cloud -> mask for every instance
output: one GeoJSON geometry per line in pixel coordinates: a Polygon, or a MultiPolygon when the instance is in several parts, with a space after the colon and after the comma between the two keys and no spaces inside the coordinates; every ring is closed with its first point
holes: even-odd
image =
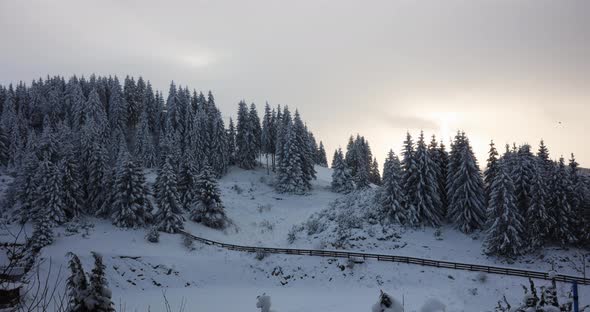
{"type": "Polygon", "coordinates": [[[418,116],[406,115],[398,115],[384,113],[381,119],[388,127],[399,129],[405,129],[410,130],[415,129],[432,130],[436,130],[440,127],[438,123],[434,120],[418,116]]]}

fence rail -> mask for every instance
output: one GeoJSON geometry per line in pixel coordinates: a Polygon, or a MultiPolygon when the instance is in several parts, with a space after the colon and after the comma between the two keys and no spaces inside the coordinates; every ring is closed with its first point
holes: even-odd
{"type": "Polygon", "coordinates": [[[374,259],[378,261],[395,262],[442,268],[458,270],[481,272],[504,275],[550,280],[554,278],[556,281],[572,283],[575,282],[582,285],[590,285],[590,278],[559,274],[550,274],[546,272],[535,271],[512,268],[489,266],[454,262],[402,256],[355,252],[321,250],[280,248],[244,246],[223,243],[199,237],[184,231],[181,232],[190,237],[196,241],[209,245],[220,247],[228,250],[239,251],[254,253],[259,252],[263,253],[295,255],[355,259],[374,259]]]}

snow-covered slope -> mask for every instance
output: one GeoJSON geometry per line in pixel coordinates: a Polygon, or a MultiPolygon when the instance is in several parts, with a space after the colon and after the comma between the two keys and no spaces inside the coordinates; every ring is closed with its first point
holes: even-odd
{"type": "MultiPolygon", "coordinates": [[[[65,226],[57,229],[58,236],[54,244],[43,249],[43,258],[51,259],[54,276],[60,266],[65,270],[62,279],[67,275],[67,252],[73,251],[79,255],[85,268],[90,271],[93,263],[90,251],[97,251],[103,255],[114,301],[119,311],[164,311],[163,292],[175,310],[184,299],[187,306],[186,311],[255,311],[256,296],[264,292],[272,296],[273,309],[281,312],[349,312],[368,311],[378,299],[380,288],[404,302],[407,311],[417,311],[428,298],[437,298],[447,306],[447,311],[491,311],[503,294],[513,303],[520,303],[525,279],[392,263],[375,262],[353,263],[340,259],[279,255],[256,255],[230,251],[198,244],[187,245],[182,235],[161,234],[160,243],[148,243],[145,238],[146,229],[131,230],[114,227],[106,220],[88,218],[87,225],[76,232],[66,231],[65,226]]],[[[312,235],[300,231],[292,245],[287,242],[287,235],[292,228],[305,223],[329,207],[330,202],[342,196],[329,191],[331,170],[317,167],[318,177],[310,194],[303,196],[276,194],[271,187],[272,177],[263,169],[249,171],[233,168],[219,181],[227,214],[233,220],[233,226],[225,231],[216,231],[188,221],[185,225],[186,230],[196,235],[224,242],[247,245],[281,246],[329,248],[332,238],[330,228],[312,235]]],[[[360,237],[347,248],[438,259],[458,260],[469,263],[489,263],[545,270],[550,268],[547,259],[555,259],[554,263],[559,272],[579,275],[564,258],[575,256],[575,250],[549,249],[514,264],[504,264],[481,254],[481,239],[462,234],[449,227],[442,227],[440,236],[435,236],[432,228],[412,230],[396,227],[391,230],[395,234],[382,241],[376,234],[373,238],[363,230],[351,234],[360,237]]],[[[583,303],[590,304],[590,288],[582,285],[580,296],[583,303]]],[[[559,285],[561,296],[568,290],[569,285],[559,285]]],[[[45,271],[49,269],[49,260],[42,265],[45,271]]],[[[153,182],[154,174],[148,174],[148,180],[153,182]]]]}

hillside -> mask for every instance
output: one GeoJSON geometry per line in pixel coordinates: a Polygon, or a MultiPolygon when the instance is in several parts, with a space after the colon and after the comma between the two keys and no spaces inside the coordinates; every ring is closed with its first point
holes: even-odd
{"type": "MultiPolygon", "coordinates": [[[[368,311],[382,289],[405,302],[406,311],[419,311],[419,307],[429,298],[437,298],[447,306],[447,311],[491,311],[503,294],[513,303],[519,303],[522,297],[522,284],[528,284],[526,279],[424,267],[397,263],[385,263],[370,261],[360,264],[353,264],[341,259],[278,255],[268,255],[259,260],[252,254],[228,251],[195,243],[187,247],[181,235],[161,234],[160,243],[148,243],[145,238],[145,229],[118,229],[105,220],[90,218],[85,220],[85,226],[63,226],[56,229],[57,237],[55,243],[43,249],[43,258],[50,260],[54,278],[59,267],[67,272],[67,253],[71,251],[79,255],[86,269],[90,270],[92,266],[91,250],[103,254],[114,301],[120,311],[164,311],[162,294],[165,293],[174,310],[185,299],[187,307],[185,311],[255,311],[256,296],[264,292],[271,295],[274,309],[283,312],[316,311],[368,311]]],[[[292,245],[286,239],[291,228],[305,223],[330,206],[330,202],[343,196],[329,191],[331,169],[317,167],[318,177],[310,194],[302,196],[277,194],[270,185],[272,180],[263,169],[247,171],[232,167],[229,173],[219,181],[227,214],[234,224],[223,232],[210,229],[189,221],[185,222],[185,229],[193,234],[223,242],[247,245],[277,247],[283,246],[296,247],[329,248],[332,237],[330,229],[309,236],[304,230],[298,234],[292,245]]],[[[567,259],[576,259],[577,251],[551,248],[509,264],[482,255],[480,235],[465,235],[447,226],[441,229],[441,235],[435,236],[433,228],[415,229],[391,228],[393,235],[385,240],[367,235],[365,229],[356,231],[348,248],[473,263],[520,267],[548,271],[553,263],[558,272],[579,275],[567,259]]],[[[586,301],[590,296],[590,286],[580,286],[580,297],[586,301]]],[[[560,296],[565,295],[570,285],[559,285],[560,296]]],[[[153,183],[155,174],[148,172],[148,182],[153,183]]],[[[42,265],[46,272],[49,268],[49,260],[42,265]]],[[[546,281],[537,281],[542,286],[546,281]]]]}

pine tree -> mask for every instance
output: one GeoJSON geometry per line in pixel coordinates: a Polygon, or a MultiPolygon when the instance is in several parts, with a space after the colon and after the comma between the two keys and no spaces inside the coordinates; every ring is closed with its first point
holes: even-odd
{"type": "Polygon", "coordinates": [[[198,194],[196,203],[191,212],[191,219],[196,222],[202,223],[206,226],[217,229],[222,229],[227,226],[228,222],[221,199],[220,192],[214,175],[212,174],[211,169],[208,165],[205,165],[199,175],[196,186],[198,194]]]}
{"type": "Polygon", "coordinates": [[[230,118],[228,131],[227,129],[228,147],[229,165],[235,165],[236,163],[236,141],[235,143],[236,134],[234,124],[232,118],[230,118]]]}
{"type": "Polygon", "coordinates": [[[384,216],[391,221],[401,224],[404,224],[407,220],[405,206],[408,204],[400,185],[402,172],[399,160],[392,150],[390,150],[384,164],[383,175],[383,183],[379,193],[379,202],[384,216]]]}
{"type": "Polygon", "coordinates": [[[139,120],[139,127],[137,133],[136,132],[135,149],[134,154],[137,159],[141,161],[142,165],[147,168],[154,168],[157,164],[157,160],[156,151],[153,140],[153,137],[149,128],[149,117],[146,111],[141,113],[139,120]]]}
{"type": "Polygon", "coordinates": [[[193,159],[189,157],[184,159],[181,168],[178,178],[178,189],[180,196],[180,204],[185,210],[190,212],[195,204],[197,200],[199,195],[199,191],[197,183],[199,178],[199,172],[197,168],[193,159]]]}
{"type": "Polygon", "coordinates": [[[332,162],[332,170],[333,168],[331,187],[334,192],[346,194],[354,190],[354,186],[353,179],[347,166],[343,158],[344,158],[343,154],[340,148],[335,151],[332,162]]]}
{"type": "Polygon", "coordinates": [[[517,202],[517,206],[521,215],[525,215],[529,207],[532,200],[531,193],[531,186],[535,168],[535,163],[536,161],[533,155],[530,151],[530,146],[525,144],[519,148],[517,155],[516,153],[515,163],[512,174],[515,187],[517,202]]]}
{"type": "Polygon", "coordinates": [[[439,193],[441,201],[441,209],[443,212],[443,216],[447,217],[448,211],[447,186],[447,180],[449,161],[449,156],[446,150],[445,144],[441,141],[437,150],[438,154],[437,159],[439,163],[439,172],[438,179],[439,193]]]}
{"type": "Polygon", "coordinates": [[[62,178],[58,169],[48,158],[50,156],[46,155],[39,164],[38,173],[36,177],[36,183],[38,187],[37,191],[37,195],[34,206],[34,211],[39,213],[42,212],[46,215],[50,224],[63,224],[66,220],[65,209],[63,201],[64,196],[62,178]]]}
{"type": "MultiPolygon", "coordinates": [[[[576,160],[573,152],[569,161],[568,170],[568,178],[570,181],[571,186],[570,191],[568,194],[568,199],[573,215],[578,216],[584,216],[584,210],[585,196],[587,192],[586,184],[582,175],[579,169],[579,165],[576,160]]],[[[574,228],[575,236],[581,239],[585,236],[583,231],[584,223],[583,217],[572,218],[572,225],[574,228]]]]}
{"type": "Polygon", "coordinates": [[[261,152],[261,136],[262,132],[260,120],[255,104],[251,102],[250,109],[248,115],[248,119],[250,124],[250,128],[252,132],[252,143],[254,147],[254,155],[256,159],[261,152]]]}
{"type": "Polygon", "coordinates": [[[117,166],[117,172],[114,184],[113,193],[112,213],[111,218],[116,226],[129,228],[142,227],[147,225],[151,220],[151,216],[150,212],[152,209],[151,204],[148,198],[148,190],[146,185],[142,167],[131,159],[128,155],[122,155],[117,166]]]}
{"type": "Polygon", "coordinates": [[[504,166],[500,164],[497,172],[491,187],[490,201],[487,212],[489,224],[485,242],[486,253],[508,257],[514,257],[522,253],[525,242],[523,238],[524,233],[522,216],[520,214],[516,205],[515,189],[511,177],[504,166]]]}
{"type": "Polygon", "coordinates": [[[250,119],[250,115],[246,103],[242,101],[239,103],[236,138],[236,158],[238,166],[244,169],[252,169],[256,167],[257,148],[255,134],[254,123],[250,119]]]}
{"type": "Polygon", "coordinates": [[[462,131],[456,136],[451,149],[447,182],[448,187],[447,196],[449,203],[449,216],[458,229],[465,233],[469,233],[481,228],[485,220],[485,194],[482,176],[474,154],[469,143],[468,139],[462,131]]]}
{"type": "Polygon", "coordinates": [[[82,158],[85,165],[84,170],[84,178],[86,190],[86,199],[88,212],[93,213],[98,212],[107,198],[107,189],[104,182],[108,175],[107,165],[108,159],[107,152],[100,134],[100,129],[93,124],[85,125],[82,135],[82,158]]]}
{"type": "Polygon", "coordinates": [[[33,233],[29,242],[31,250],[36,253],[40,251],[44,247],[49,245],[53,243],[54,237],[51,222],[48,214],[46,214],[46,209],[38,212],[34,219],[34,229],[33,233]]]}
{"type": "Polygon", "coordinates": [[[83,195],[79,169],[78,165],[73,155],[67,154],[58,165],[59,174],[62,178],[61,182],[63,189],[63,201],[66,218],[70,219],[78,217],[82,212],[82,201],[83,195]]]}
{"type": "Polygon", "coordinates": [[[568,195],[571,191],[571,186],[563,157],[559,159],[558,165],[553,167],[551,179],[551,195],[550,203],[553,217],[555,220],[555,227],[553,231],[553,238],[563,244],[572,243],[576,241],[575,232],[572,227],[573,223],[573,216],[571,207],[568,199],[568,195]]]}
{"type": "Polygon", "coordinates": [[[271,129],[273,128],[273,124],[272,115],[270,107],[267,102],[265,106],[265,111],[262,122],[261,143],[261,151],[265,156],[266,160],[267,172],[268,175],[270,170],[269,159],[269,155],[274,154],[275,148],[273,145],[273,140],[272,133],[271,129]]]}
{"type": "Polygon", "coordinates": [[[369,181],[374,184],[377,185],[381,185],[381,176],[379,170],[379,166],[376,158],[373,158],[373,159],[370,165],[369,181]]]}
{"type": "Polygon", "coordinates": [[[159,209],[155,216],[155,220],[157,220],[157,226],[160,231],[171,233],[176,233],[183,229],[183,220],[182,213],[178,199],[177,181],[172,164],[172,161],[169,156],[160,170],[155,184],[155,197],[159,209]]]}
{"type": "Polygon", "coordinates": [[[306,186],[303,180],[303,164],[301,163],[300,148],[298,144],[296,132],[292,124],[286,124],[285,135],[283,141],[283,151],[279,160],[279,166],[277,174],[277,179],[276,188],[278,192],[286,193],[303,194],[306,190],[306,186]]]}
{"type": "Polygon", "coordinates": [[[90,283],[89,294],[86,301],[86,306],[89,311],[104,312],[115,312],[114,305],[111,299],[112,295],[110,290],[108,287],[108,283],[105,274],[106,267],[103,263],[101,255],[95,252],[91,252],[95,260],[95,266],[90,277],[90,283]]]}
{"type": "Polygon", "coordinates": [[[320,141],[319,147],[317,153],[318,164],[323,167],[328,167],[327,157],[325,149],[322,141],[320,141]]]}
{"type": "Polygon", "coordinates": [[[419,215],[417,209],[414,205],[415,200],[414,196],[418,181],[415,180],[416,176],[417,167],[414,149],[414,144],[411,136],[409,132],[407,134],[402,153],[402,161],[401,165],[403,170],[402,174],[401,183],[402,190],[407,201],[407,205],[405,208],[408,216],[414,216],[416,218],[407,220],[408,225],[416,225],[411,221],[415,221],[419,222],[419,215]]]}
{"type": "MultiPolygon", "coordinates": [[[[220,177],[227,172],[229,162],[228,149],[228,141],[223,121],[219,110],[214,105],[214,103],[209,103],[210,109],[210,127],[211,129],[209,162],[213,171],[217,177],[220,177]]],[[[210,98],[212,102],[212,94],[210,98]]]]}
{"type": "Polygon", "coordinates": [[[484,172],[484,179],[486,198],[488,202],[491,194],[491,186],[497,174],[498,168],[498,153],[493,140],[489,143],[490,149],[487,155],[489,155],[486,168],[484,172]]]}
{"type": "Polygon", "coordinates": [[[525,216],[525,223],[527,235],[529,239],[531,249],[533,250],[542,247],[549,234],[549,230],[556,224],[547,210],[546,202],[548,198],[546,190],[545,180],[542,175],[542,171],[538,163],[535,163],[533,176],[530,188],[531,201],[525,216]]]}
{"type": "Polygon", "coordinates": [[[86,298],[88,297],[89,287],[88,281],[80,260],[77,255],[70,252],[67,254],[70,258],[68,265],[71,273],[66,282],[67,294],[69,298],[67,311],[74,312],[86,312],[90,311],[86,307],[86,298]]]}
{"type": "Polygon", "coordinates": [[[7,133],[4,128],[0,125],[0,166],[6,166],[9,164],[10,158],[10,141],[8,137],[7,133]]]}
{"type": "Polygon", "coordinates": [[[297,110],[296,111],[293,120],[293,129],[295,136],[295,147],[297,150],[296,157],[300,158],[299,162],[301,163],[301,181],[303,182],[304,192],[312,189],[311,180],[316,179],[316,172],[314,167],[315,163],[314,159],[315,153],[309,147],[309,133],[306,129],[297,110]]]}
{"type": "Polygon", "coordinates": [[[440,199],[438,194],[438,190],[436,166],[430,157],[428,151],[424,138],[423,132],[421,132],[419,139],[416,145],[416,149],[414,154],[416,170],[412,172],[413,176],[408,178],[417,182],[413,185],[414,189],[410,189],[410,198],[417,212],[419,220],[423,223],[433,226],[438,226],[442,224],[443,216],[440,206],[440,199]]]}

